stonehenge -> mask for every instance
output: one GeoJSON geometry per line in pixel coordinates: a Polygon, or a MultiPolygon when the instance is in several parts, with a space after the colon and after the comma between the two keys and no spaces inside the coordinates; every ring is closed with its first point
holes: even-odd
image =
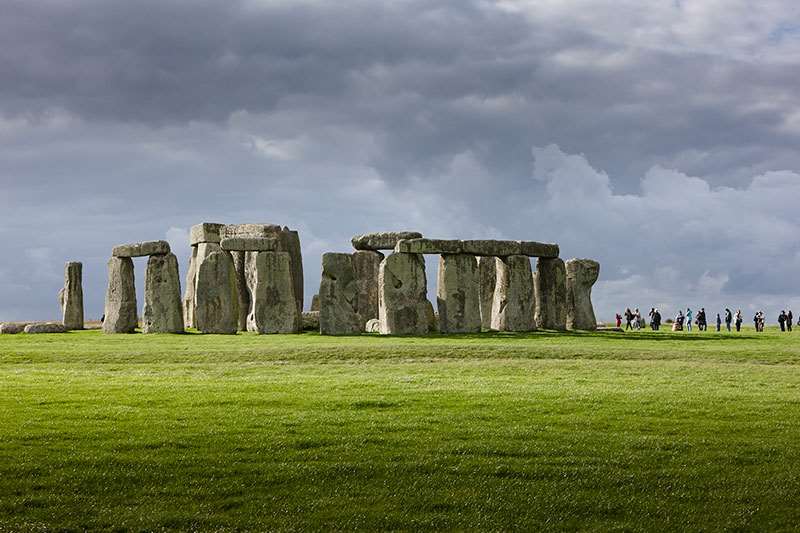
{"type": "Polygon", "coordinates": [[[108,284],[105,299],[105,308],[103,326],[103,332],[108,334],[127,333],[133,333],[138,325],[134,267],[132,259],[128,257],[119,257],[113,256],[108,263],[108,284]]]}
{"type": "Polygon", "coordinates": [[[246,252],[245,275],[250,296],[250,308],[247,318],[247,330],[263,334],[272,333],[296,333],[302,329],[302,315],[296,304],[292,279],[291,259],[288,252],[278,252],[253,250],[246,252]]]}
{"type": "Polygon", "coordinates": [[[322,258],[322,275],[319,292],[320,316],[320,333],[328,335],[348,335],[357,334],[363,331],[365,327],[358,312],[358,288],[353,265],[353,257],[347,253],[325,253],[322,258]]]}
{"type": "Polygon", "coordinates": [[[439,262],[437,293],[437,300],[439,313],[438,330],[443,333],[468,333],[481,331],[480,279],[477,260],[474,255],[462,254],[441,254],[439,262]]]}
{"type": "Polygon", "coordinates": [[[491,324],[492,310],[496,280],[496,270],[495,257],[487,256],[477,256],[479,284],[480,312],[482,329],[491,329],[491,324]]]}
{"type": "Polygon", "coordinates": [[[512,256],[496,258],[496,283],[493,304],[491,326],[493,330],[519,332],[532,331],[536,329],[534,312],[535,308],[533,281],[530,259],[526,256],[520,255],[512,255],[512,256]]]}
{"type": "Polygon", "coordinates": [[[79,330],[84,328],[84,309],[82,279],[82,263],[78,262],[68,262],[65,267],[65,275],[64,286],[59,296],[62,312],[62,323],[67,330],[79,330]]]}
{"type": "Polygon", "coordinates": [[[566,325],[569,330],[594,330],[598,327],[591,300],[591,289],[599,276],[600,264],[592,259],[572,259],[565,262],[566,280],[566,325]]]}
{"type": "Polygon", "coordinates": [[[566,329],[566,306],[567,302],[566,291],[566,273],[564,261],[559,258],[539,258],[534,276],[535,312],[535,321],[537,328],[545,329],[562,330],[566,329]]]}
{"type": "Polygon", "coordinates": [[[379,317],[381,334],[406,335],[421,335],[429,332],[433,321],[433,308],[426,295],[427,287],[424,258],[420,253],[392,253],[381,262],[379,272],[379,317]]]}
{"type": "Polygon", "coordinates": [[[212,253],[200,264],[197,270],[195,295],[194,318],[196,329],[204,333],[229,334],[237,334],[239,323],[238,295],[235,269],[230,252],[220,250],[212,253]]]}
{"type": "Polygon", "coordinates": [[[378,318],[378,278],[380,265],[384,258],[383,254],[377,251],[358,250],[352,254],[352,263],[355,277],[356,289],[356,295],[355,308],[360,320],[360,324],[363,329],[369,320],[378,318]]]}

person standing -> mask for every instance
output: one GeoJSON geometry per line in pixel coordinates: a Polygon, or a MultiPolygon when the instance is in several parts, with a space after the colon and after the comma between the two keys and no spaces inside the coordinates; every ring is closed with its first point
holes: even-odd
{"type": "Polygon", "coordinates": [[[722,321],[721,317],[719,313],[717,313],[716,322],[716,331],[719,332],[721,331],[721,327],[722,321]]]}
{"type": "Polygon", "coordinates": [[[615,320],[616,318],[616,327],[619,328],[621,327],[622,317],[619,313],[616,313],[615,320]]]}
{"type": "Polygon", "coordinates": [[[654,312],[653,319],[655,327],[654,326],[655,331],[659,331],[662,318],[660,313],[658,309],[656,308],[655,307],[654,312]]]}
{"type": "Polygon", "coordinates": [[[729,333],[731,331],[732,313],[730,309],[726,307],[725,312],[725,318],[726,328],[729,333]]]}
{"type": "Polygon", "coordinates": [[[742,323],[743,323],[743,319],[741,309],[738,309],[736,314],[735,317],[735,327],[737,332],[740,332],[742,323]]]}
{"type": "Polygon", "coordinates": [[[636,308],[634,312],[634,329],[638,331],[641,327],[642,323],[642,318],[640,312],[638,308],[636,308]]]}
{"type": "Polygon", "coordinates": [[[778,316],[778,323],[781,331],[784,332],[786,331],[786,326],[785,328],[786,320],[786,314],[785,310],[782,310],[778,316]]]}
{"type": "Polygon", "coordinates": [[[686,321],[686,328],[687,332],[691,332],[692,330],[692,323],[693,313],[690,308],[687,308],[686,315],[685,313],[686,321]]]}
{"type": "Polygon", "coordinates": [[[701,331],[707,331],[707,321],[705,309],[701,307],[701,309],[697,315],[698,329],[701,331]]]}
{"type": "Polygon", "coordinates": [[[787,312],[787,321],[786,323],[788,331],[791,332],[792,330],[793,315],[791,310],[790,308],[787,312]]]}
{"type": "Polygon", "coordinates": [[[625,315],[626,323],[625,330],[633,329],[632,324],[633,314],[630,308],[626,308],[626,310],[624,314],[625,315]]]}

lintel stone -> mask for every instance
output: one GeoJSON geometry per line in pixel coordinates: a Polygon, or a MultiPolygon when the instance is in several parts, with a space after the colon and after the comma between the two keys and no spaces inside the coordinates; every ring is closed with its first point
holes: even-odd
{"type": "Polygon", "coordinates": [[[251,236],[243,236],[239,237],[226,237],[221,240],[221,248],[226,251],[276,251],[278,248],[278,240],[274,238],[251,236]]]}
{"type": "Polygon", "coordinates": [[[221,239],[220,232],[224,224],[218,223],[201,223],[191,227],[190,234],[190,245],[194,246],[201,243],[219,243],[221,239]]]}
{"type": "Polygon", "coordinates": [[[120,245],[114,247],[112,251],[112,256],[116,257],[125,258],[142,257],[154,255],[165,255],[171,253],[170,244],[166,241],[161,240],[157,241],[150,241],[120,245]]]}

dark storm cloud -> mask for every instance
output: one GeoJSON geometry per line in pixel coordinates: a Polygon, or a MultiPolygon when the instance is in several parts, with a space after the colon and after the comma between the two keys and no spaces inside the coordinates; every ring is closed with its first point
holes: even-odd
{"type": "MultiPolygon", "coordinates": [[[[659,271],[661,280],[690,279],[685,286],[666,283],[647,289],[662,295],[708,290],[715,294],[778,295],[788,286],[774,279],[758,291],[758,264],[738,259],[735,235],[719,240],[696,228],[705,224],[704,211],[724,219],[740,216],[757,231],[746,231],[751,254],[764,253],[783,267],[769,270],[783,280],[798,251],[780,244],[792,230],[791,211],[752,183],[772,170],[800,170],[800,97],[796,92],[800,45],[790,28],[797,17],[787,1],[765,0],[756,12],[745,1],[704,0],[684,3],[592,0],[587,2],[537,1],[277,1],[66,1],[4,2],[0,24],[0,236],[7,244],[0,266],[0,318],[42,316],[59,284],[63,259],[90,260],[92,310],[101,308],[103,264],[111,244],[170,235],[179,247],[188,226],[201,220],[278,222],[301,228],[307,260],[307,292],[314,292],[320,252],[346,248],[350,234],[374,228],[407,227],[442,236],[497,236],[559,240],[569,255],[595,255],[603,260],[608,294],[643,292],[648,273],[659,271]],[[666,208],[642,187],[670,179],[696,186],[695,175],[704,185],[666,208]],[[686,220],[691,237],[654,241],[627,229],[626,209],[658,233],[686,220]],[[552,159],[558,180],[534,179],[532,150],[552,159]],[[756,206],[717,191],[722,186],[767,198],[756,206]],[[595,218],[617,221],[597,235],[595,218]],[[632,243],[621,244],[614,232],[636,235],[632,243]],[[781,214],[772,226],[761,224],[773,211],[781,214]],[[594,191],[582,205],[582,190],[594,191]]],[[[793,192],[791,172],[778,186],[793,192]]],[[[711,225],[718,234],[727,227],[722,220],[711,225]]]]}

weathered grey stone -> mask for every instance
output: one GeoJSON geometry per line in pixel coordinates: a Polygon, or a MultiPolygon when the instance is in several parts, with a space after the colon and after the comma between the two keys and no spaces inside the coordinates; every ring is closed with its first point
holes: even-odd
{"type": "Polygon", "coordinates": [[[305,331],[320,331],[320,315],[319,311],[310,311],[302,314],[302,329],[305,331]]]}
{"type": "Polygon", "coordinates": [[[226,238],[222,239],[220,244],[222,249],[226,251],[276,251],[279,247],[277,238],[266,237],[245,236],[226,238]]]}
{"type": "Polygon", "coordinates": [[[504,258],[496,258],[497,277],[493,304],[492,321],[492,329],[500,331],[512,331],[521,332],[535,330],[534,312],[535,308],[533,281],[530,259],[526,256],[515,255],[504,258]]]}
{"type": "Polygon", "coordinates": [[[360,321],[363,326],[369,319],[378,318],[378,281],[380,264],[384,258],[383,254],[376,251],[361,250],[352,253],[352,262],[355,276],[357,291],[355,308],[360,317],[360,321]]]}
{"type": "Polygon", "coordinates": [[[567,261],[565,265],[566,275],[566,328],[572,330],[594,330],[598,327],[591,299],[591,290],[599,275],[600,266],[598,262],[588,259],[572,259],[567,261]]]}
{"type": "Polygon", "coordinates": [[[358,293],[358,288],[351,254],[341,253],[324,253],[322,259],[322,274],[319,293],[320,311],[320,333],[324,335],[350,335],[362,333],[364,326],[357,309],[358,293]]]}
{"type": "Polygon", "coordinates": [[[65,278],[63,292],[61,295],[61,304],[63,324],[67,330],[78,330],[84,328],[84,307],[82,283],[82,263],[78,262],[68,262],[65,267],[65,278]]]}
{"type": "Polygon", "coordinates": [[[547,329],[562,330],[566,329],[566,272],[564,262],[559,258],[538,258],[534,280],[534,287],[536,307],[535,317],[537,328],[547,329]]]}
{"type": "Polygon", "coordinates": [[[350,240],[355,250],[371,250],[375,251],[382,250],[393,250],[401,239],[402,240],[422,238],[422,234],[418,232],[408,231],[398,231],[394,232],[378,232],[363,234],[355,236],[350,240]]]}
{"type": "Polygon", "coordinates": [[[194,246],[201,243],[220,243],[221,239],[220,232],[224,224],[214,223],[201,223],[191,227],[190,234],[190,245],[194,246]]]}
{"type": "Polygon", "coordinates": [[[238,328],[238,294],[235,269],[230,252],[216,251],[207,256],[199,266],[196,281],[196,292],[194,316],[196,328],[204,333],[235,334],[238,328]]]}
{"type": "Polygon", "coordinates": [[[315,311],[319,312],[319,294],[313,294],[312,299],[310,307],[310,311],[314,312],[315,311]]]}
{"type": "Polygon", "coordinates": [[[244,237],[272,237],[277,233],[282,231],[281,225],[272,224],[226,224],[220,230],[220,235],[221,239],[244,237]]]}
{"type": "Polygon", "coordinates": [[[112,251],[112,256],[124,258],[141,257],[153,255],[164,255],[171,252],[169,242],[160,240],[158,241],[149,241],[115,246],[112,251]]]}
{"type": "Polygon", "coordinates": [[[430,239],[424,238],[415,238],[417,239],[399,240],[394,250],[395,253],[432,254],[457,254],[462,253],[462,241],[458,240],[430,239]]]}
{"type": "Polygon", "coordinates": [[[198,246],[191,246],[191,252],[190,259],[187,271],[184,295],[182,302],[183,308],[184,325],[188,328],[194,327],[193,313],[194,307],[194,300],[196,281],[198,246]]]}
{"type": "Polygon", "coordinates": [[[108,283],[105,301],[105,308],[103,326],[103,331],[108,334],[125,333],[133,333],[138,325],[135,285],[134,267],[132,259],[128,257],[112,257],[108,263],[108,283]]]}
{"type": "Polygon", "coordinates": [[[0,323],[0,334],[18,334],[23,332],[27,324],[21,323],[0,323]]]}
{"type": "Polygon", "coordinates": [[[427,287],[424,258],[421,254],[393,253],[386,257],[380,265],[379,276],[379,309],[380,333],[385,334],[405,335],[424,334],[429,333],[433,320],[433,308],[426,295],[427,287]]]}
{"type": "Polygon", "coordinates": [[[543,258],[558,258],[560,251],[558,244],[547,243],[543,243],[532,241],[519,241],[520,247],[520,255],[543,258]]]}
{"type": "Polygon", "coordinates": [[[380,333],[380,320],[376,318],[367,321],[365,325],[365,332],[370,333],[380,333]]]}
{"type": "Polygon", "coordinates": [[[144,288],[145,292],[142,322],[142,333],[182,333],[184,329],[180,287],[178,261],[174,253],[170,253],[166,255],[158,255],[150,256],[147,265],[144,288]]]}
{"type": "Polygon", "coordinates": [[[302,329],[302,316],[297,306],[293,291],[290,255],[286,252],[248,252],[246,257],[247,265],[246,269],[247,283],[250,293],[250,311],[248,315],[248,330],[264,334],[277,333],[296,333],[302,329]]]}
{"type": "Polygon", "coordinates": [[[247,331],[248,327],[247,323],[251,305],[250,294],[246,272],[247,268],[247,252],[241,251],[235,251],[231,253],[234,263],[237,281],[238,303],[239,314],[238,325],[239,331],[247,331]]]}
{"type": "Polygon", "coordinates": [[[439,315],[438,319],[439,331],[443,333],[464,333],[481,331],[479,279],[477,260],[474,255],[460,254],[445,254],[440,257],[437,282],[437,299],[439,315]]]}
{"type": "Polygon", "coordinates": [[[491,329],[492,311],[496,281],[496,258],[488,256],[477,257],[478,266],[481,325],[482,329],[491,329]]]}
{"type": "Polygon", "coordinates": [[[52,322],[47,323],[41,323],[29,324],[24,328],[24,332],[30,334],[59,333],[65,333],[67,330],[63,324],[52,322]]]}
{"type": "Polygon", "coordinates": [[[462,253],[480,256],[501,256],[520,255],[520,244],[518,241],[504,240],[463,240],[461,245],[462,253]]]}

